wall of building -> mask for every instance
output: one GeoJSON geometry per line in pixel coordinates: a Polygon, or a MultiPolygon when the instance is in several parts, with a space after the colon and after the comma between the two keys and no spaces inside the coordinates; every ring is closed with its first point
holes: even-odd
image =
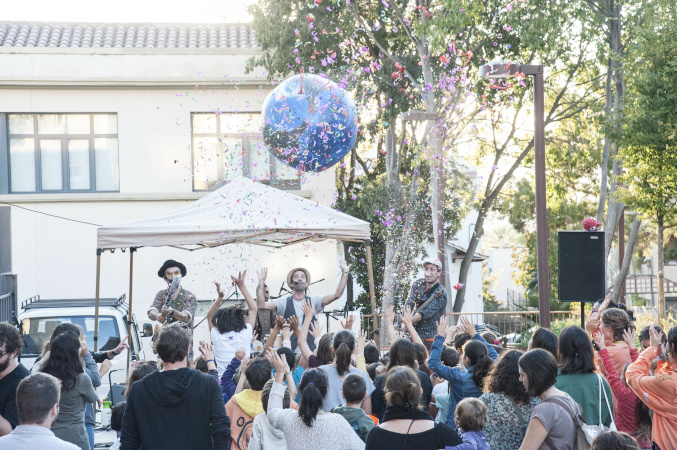
{"type": "Polygon", "coordinates": [[[512,274],[515,269],[512,266],[513,261],[512,254],[513,251],[511,246],[502,246],[500,247],[491,247],[488,251],[488,257],[487,264],[491,274],[497,274],[497,279],[493,292],[501,303],[507,307],[508,300],[507,295],[508,289],[517,293],[524,293],[523,287],[516,285],[512,278],[512,274]]]}

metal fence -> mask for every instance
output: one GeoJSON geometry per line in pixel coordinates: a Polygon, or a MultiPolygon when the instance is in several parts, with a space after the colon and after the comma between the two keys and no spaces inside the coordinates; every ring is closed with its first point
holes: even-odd
{"type": "MultiPolygon", "coordinates": [[[[487,324],[496,327],[499,333],[503,335],[517,334],[521,334],[534,327],[539,324],[539,311],[502,311],[500,312],[462,313],[447,313],[447,322],[453,324],[457,322],[460,316],[464,316],[468,317],[476,324],[487,324]]],[[[573,311],[550,311],[550,317],[551,323],[571,319],[574,313],[573,311]]],[[[373,328],[372,315],[362,315],[362,329],[371,331],[373,328]]],[[[384,315],[378,315],[379,319],[384,315]]]]}
{"type": "Polygon", "coordinates": [[[17,302],[16,297],[16,274],[4,273],[0,275],[0,322],[5,322],[14,323],[14,314],[17,302]]]}

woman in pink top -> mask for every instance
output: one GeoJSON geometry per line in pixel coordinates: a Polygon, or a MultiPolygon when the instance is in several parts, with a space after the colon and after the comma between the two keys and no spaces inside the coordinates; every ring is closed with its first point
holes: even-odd
{"type": "MultiPolygon", "coordinates": [[[[610,299],[608,296],[600,307],[599,312],[594,309],[586,325],[586,331],[591,338],[600,332],[604,337],[607,350],[614,364],[617,373],[621,373],[624,366],[631,363],[630,353],[630,349],[627,343],[623,341],[623,333],[630,327],[630,319],[627,313],[621,309],[615,308],[606,309],[610,299]]],[[[596,349],[595,361],[600,373],[606,376],[606,369],[599,354],[599,350],[596,349]]]]}
{"type": "MultiPolygon", "coordinates": [[[[606,376],[616,401],[614,401],[614,411],[615,421],[618,431],[626,432],[636,438],[642,449],[651,449],[651,418],[649,409],[637,396],[627,384],[625,376],[626,365],[622,371],[618,372],[606,346],[605,339],[602,334],[597,334],[595,341],[600,349],[598,353],[606,370],[606,376]]],[[[623,335],[624,343],[628,346],[630,355],[633,362],[638,358],[639,354],[635,344],[635,332],[624,331],[623,335]]]]}

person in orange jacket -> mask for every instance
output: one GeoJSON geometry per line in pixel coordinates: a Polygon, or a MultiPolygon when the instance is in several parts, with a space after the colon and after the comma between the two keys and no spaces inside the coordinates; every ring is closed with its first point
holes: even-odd
{"type": "Polygon", "coordinates": [[[641,353],[639,357],[627,370],[626,375],[627,383],[644,403],[654,411],[652,434],[652,439],[660,450],[677,449],[677,374],[675,370],[677,366],[677,325],[669,330],[666,346],[666,353],[668,357],[667,365],[652,376],[648,375],[650,371],[650,363],[658,355],[662,354],[663,350],[661,342],[662,334],[657,332],[654,328],[650,328],[650,342],[651,346],[641,353]]]}

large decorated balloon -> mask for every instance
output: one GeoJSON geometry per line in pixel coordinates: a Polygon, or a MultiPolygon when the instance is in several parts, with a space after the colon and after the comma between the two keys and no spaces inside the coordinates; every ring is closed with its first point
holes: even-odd
{"type": "Polygon", "coordinates": [[[357,117],[353,100],[331,80],[315,75],[296,75],[286,80],[272,91],[263,103],[263,137],[267,148],[276,157],[284,163],[301,171],[323,171],[340,161],[354,147],[357,130],[357,117]]]}

